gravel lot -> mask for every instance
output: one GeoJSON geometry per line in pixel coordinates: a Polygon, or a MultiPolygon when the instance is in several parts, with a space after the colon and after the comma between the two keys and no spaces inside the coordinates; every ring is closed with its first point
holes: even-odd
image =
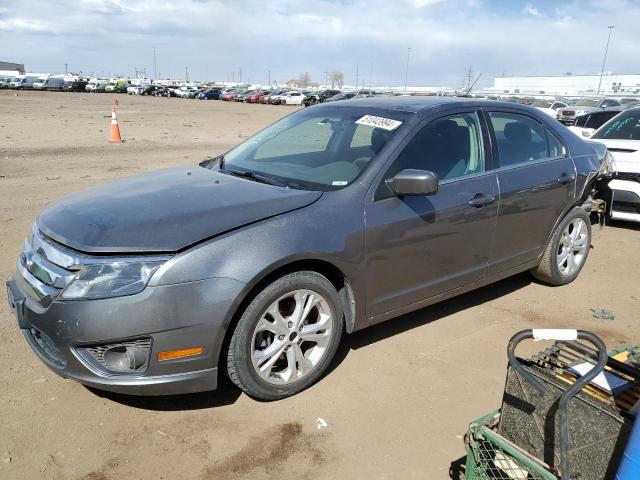
{"type": "MultiPolygon", "coordinates": [[[[0,301],[0,479],[171,479],[364,478],[449,479],[450,464],[464,455],[462,437],[469,422],[499,406],[505,377],[507,339],[517,330],[534,327],[579,327],[596,332],[611,346],[624,342],[638,342],[638,277],[640,228],[620,223],[595,233],[589,260],[579,279],[569,286],[553,288],[534,283],[524,274],[344,338],[331,373],[317,385],[293,398],[273,403],[259,403],[242,394],[225,379],[217,392],[185,396],[148,398],[99,393],[53,375],[28,349],[4,301],[0,301]],[[614,321],[592,319],[589,308],[609,308],[615,311],[614,321]],[[319,431],[314,422],[320,416],[329,426],[319,431]]],[[[134,173],[198,161],[224,151],[295,108],[162,98],[119,96],[118,116],[125,144],[108,144],[112,95],[27,92],[17,95],[5,90],[0,95],[0,278],[8,279],[28,228],[41,209],[65,194],[134,173]]]]}

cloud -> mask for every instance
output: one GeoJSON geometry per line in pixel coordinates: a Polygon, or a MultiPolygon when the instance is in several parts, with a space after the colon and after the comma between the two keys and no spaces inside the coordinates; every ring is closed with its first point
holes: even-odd
{"type": "Polygon", "coordinates": [[[535,17],[539,17],[543,16],[539,9],[534,6],[531,4],[526,4],[524,8],[524,13],[535,17]]]}
{"type": "Polygon", "coordinates": [[[477,0],[406,0],[391,3],[387,0],[271,0],[267,3],[250,0],[173,2],[165,0],[3,0],[0,21],[3,50],[33,71],[60,71],[67,62],[71,70],[100,75],[129,74],[144,68],[153,76],[153,51],[155,46],[158,76],[181,77],[188,66],[191,78],[222,81],[242,76],[243,80],[266,83],[268,78],[284,81],[308,71],[314,80],[324,79],[324,71],[343,70],[347,83],[363,82],[378,85],[403,84],[407,50],[410,46],[409,84],[461,86],[469,66],[482,75],[481,84],[491,83],[494,74],[527,74],[598,73],[608,25],[616,24],[606,68],[619,73],[633,73],[637,47],[637,25],[640,21],[640,3],[630,0],[569,0],[560,3],[552,0],[532,0],[525,10],[511,2],[484,2],[477,0]],[[576,31],[590,33],[576,42],[576,31]]]}
{"type": "Polygon", "coordinates": [[[430,6],[447,1],[448,0],[411,0],[411,2],[415,7],[420,8],[430,6]]]}
{"type": "Polygon", "coordinates": [[[53,24],[37,19],[12,18],[8,20],[0,20],[0,31],[3,31],[13,33],[20,33],[24,32],[31,33],[47,33],[54,34],[60,31],[53,24]]]}

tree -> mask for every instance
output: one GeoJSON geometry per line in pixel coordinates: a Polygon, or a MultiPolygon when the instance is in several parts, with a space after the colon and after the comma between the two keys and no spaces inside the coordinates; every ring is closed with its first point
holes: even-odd
{"type": "Polygon", "coordinates": [[[298,79],[297,82],[298,86],[302,88],[306,88],[310,83],[311,82],[311,78],[308,72],[305,72],[300,74],[298,79]]]}
{"type": "Polygon", "coordinates": [[[332,84],[332,88],[336,87],[337,84],[338,88],[342,88],[343,83],[344,79],[344,74],[339,70],[333,70],[330,75],[330,79],[332,84]]]}

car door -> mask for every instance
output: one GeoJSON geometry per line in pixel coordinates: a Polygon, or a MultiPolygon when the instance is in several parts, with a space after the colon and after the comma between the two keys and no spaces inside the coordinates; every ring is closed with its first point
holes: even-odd
{"type": "Polygon", "coordinates": [[[447,115],[423,123],[404,145],[376,183],[365,205],[365,249],[367,301],[367,315],[374,317],[484,278],[486,271],[497,213],[498,187],[496,177],[491,168],[490,151],[485,148],[489,143],[477,112],[472,109],[447,115]],[[439,177],[439,190],[431,196],[395,196],[384,181],[405,169],[433,170],[439,177]]]}
{"type": "Polygon", "coordinates": [[[494,154],[498,161],[496,172],[500,188],[500,199],[494,244],[489,264],[489,275],[517,267],[538,258],[542,252],[556,222],[575,195],[576,173],[574,164],[558,137],[537,118],[520,112],[490,108],[486,113],[488,126],[491,126],[494,154]]]}

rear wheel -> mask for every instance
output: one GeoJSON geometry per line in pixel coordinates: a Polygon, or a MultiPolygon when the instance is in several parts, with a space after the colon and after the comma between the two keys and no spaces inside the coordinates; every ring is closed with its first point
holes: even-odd
{"type": "Polygon", "coordinates": [[[570,283],[578,276],[586,261],[591,244],[591,223],[588,215],[582,208],[574,208],[566,216],[557,227],[542,257],[539,265],[530,271],[535,278],[551,285],[562,285],[570,283]]]}
{"type": "Polygon", "coordinates": [[[343,314],[337,291],[325,277],[315,272],[305,271],[290,274],[280,278],[263,289],[251,302],[242,315],[232,335],[227,356],[227,369],[231,380],[247,394],[260,400],[275,400],[296,394],[316,382],[326,370],[335,354],[341,337],[343,325],[343,314]]]}

